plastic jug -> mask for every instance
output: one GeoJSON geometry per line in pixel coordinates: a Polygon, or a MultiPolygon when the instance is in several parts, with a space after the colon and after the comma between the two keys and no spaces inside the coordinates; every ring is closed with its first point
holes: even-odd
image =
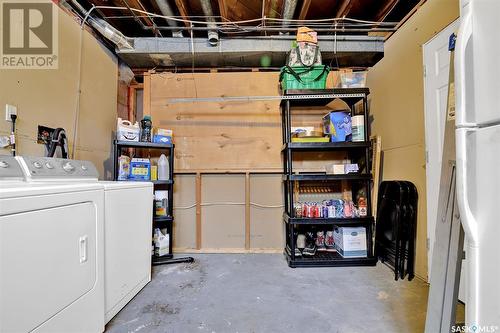
{"type": "Polygon", "coordinates": [[[118,118],[117,121],[117,139],[120,141],[139,141],[139,136],[140,130],[139,125],[136,121],[134,125],[131,122],[127,120],[123,120],[122,118],[118,118]]]}
{"type": "Polygon", "coordinates": [[[160,157],[158,160],[158,180],[169,180],[170,176],[169,167],[169,161],[167,157],[163,154],[162,153],[160,157]]]}

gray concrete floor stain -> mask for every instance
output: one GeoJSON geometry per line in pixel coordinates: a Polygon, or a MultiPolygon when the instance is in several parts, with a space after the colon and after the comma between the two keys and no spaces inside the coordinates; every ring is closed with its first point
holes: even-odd
{"type": "Polygon", "coordinates": [[[175,333],[274,332],[302,333],[327,332],[349,333],[354,332],[422,332],[424,328],[428,286],[420,280],[409,281],[394,281],[392,272],[380,262],[376,267],[319,268],[293,269],[288,267],[282,255],[270,254],[196,254],[194,263],[160,266],[154,267],[152,281],[105,327],[108,333],[136,332],[145,333],[171,332],[175,333]]]}

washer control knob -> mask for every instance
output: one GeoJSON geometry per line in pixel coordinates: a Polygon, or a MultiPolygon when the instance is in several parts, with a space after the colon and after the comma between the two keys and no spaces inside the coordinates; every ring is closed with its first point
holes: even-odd
{"type": "Polygon", "coordinates": [[[9,166],[9,164],[5,161],[0,161],[0,168],[8,168],[9,166]]]}
{"type": "Polygon", "coordinates": [[[88,169],[88,167],[84,165],[82,165],[81,168],[83,171],[87,171],[88,169]]]}
{"type": "Polygon", "coordinates": [[[74,171],[75,169],[75,167],[69,162],[65,162],[62,167],[65,171],[69,173],[74,171]]]}
{"type": "Polygon", "coordinates": [[[42,168],[42,164],[40,162],[36,161],[34,163],[33,161],[33,166],[38,169],[41,169],[42,168]]]}
{"type": "Polygon", "coordinates": [[[49,169],[53,169],[54,167],[50,162],[46,162],[45,165],[46,168],[49,169]]]}

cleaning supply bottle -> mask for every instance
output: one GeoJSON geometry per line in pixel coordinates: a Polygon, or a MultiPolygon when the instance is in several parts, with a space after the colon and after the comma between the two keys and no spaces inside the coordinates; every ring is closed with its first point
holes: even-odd
{"type": "Polygon", "coordinates": [[[141,128],[140,141],[143,142],[152,142],[152,121],[150,116],[146,115],[141,121],[141,128]]]}
{"type": "Polygon", "coordinates": [[[162,153],[160,157],[158,160],[158,180],[169,180],[170,176],[169,167],[169,162],[167,157],[163,154],[162,153]]]}

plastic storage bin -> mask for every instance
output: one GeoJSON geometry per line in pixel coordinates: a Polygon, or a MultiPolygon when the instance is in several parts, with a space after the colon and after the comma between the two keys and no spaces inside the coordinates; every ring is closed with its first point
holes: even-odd
{"type": "Polygon", "coordinates": [[[331,69],[327,66],[298,67],[284,66],[281,70],[280,79],[282,90],[309,89],[326,89],[326,80],[331,69]]]}
{"type": "Polygon", "coordinates": [[[366,85],[366,79],[367,73],[366,71],[362,71],[360,72],[342,72],[340,73],[341,83],[341,87],[344,88],[364,88],[366,85]]]}

